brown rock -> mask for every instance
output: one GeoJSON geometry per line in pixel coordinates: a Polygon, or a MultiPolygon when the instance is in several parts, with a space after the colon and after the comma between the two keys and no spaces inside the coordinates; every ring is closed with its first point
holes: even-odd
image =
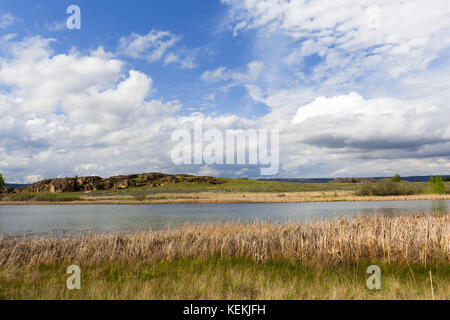
{"type": "Polygon", "coordinates": [[[89,177],[85,177],[77,178],[76,182],[79,190],[81,191],[88,192],[98,190],[102,190],[103,186],[102,185],[103,178],[96,176],[91,176],[89,177]]]}
{"type": "Polygon", "coordinates": [[[13,193],[14,191],[14,189],[10,187],[5,186],[0,189],[0,194],[6,194],[13,193]]]}

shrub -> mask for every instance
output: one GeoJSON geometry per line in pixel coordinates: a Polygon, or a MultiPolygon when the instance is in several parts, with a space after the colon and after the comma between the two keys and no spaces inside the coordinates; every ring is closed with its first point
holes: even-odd
{"type": "Polygon", "coordinates": [[[33,200],[35,194],[26,192],[22,193],[14,194],[8,198],[10,199],[8,200],[15,201],[26,201],[33,200]]]}
{"type": "Polygon", "coordinates": [[[356,191],[356,195],[365,196],[385,196],[406,195],[410,195],[419,194],[423,191],[421,185],[405,181],[398,182],[394,182],[390,180],[383,180],[378,182],[368,183],[363,183],[357,186],[356,191]]]}
{"type": "Polygon", "coordinates": [[[68,193],[37,193],[35,199],[36,201],[40,201],[59,202],[76,201],[80,200],[80,199],[79,195],[68,193]]]}
{"type": "Polygon", "coordinates": [[[143,193],[136,193],[134,196],[134,198],[138,201],[142,201],[146,200],[147,194],[143,193]]]}
{"type": "Polygon", "coordinates": [[[444,181],[442,177],[440,176],[435,176],[437,177],[430,176],[428,183],[428,184],[424,190],[424,193],[429,194],[444,194],[446,193],[444,181]]]}
{"type": "Polygon", "coordinates": [[[391,178],[391,181],[394,182],[400,182],[401,180],[401,178],[399,174],[396,174],[395,176],[391,178]]]}
{"type": "Polygon", "coordinates": [[[80,195],[68,193],[39,193],[23,192],[25,193],[20,193],[12,195],[9,199],[11,201],[29,201],[50,202],[61,202],[74,201],[81,200],[79,196],[80,195]]]}

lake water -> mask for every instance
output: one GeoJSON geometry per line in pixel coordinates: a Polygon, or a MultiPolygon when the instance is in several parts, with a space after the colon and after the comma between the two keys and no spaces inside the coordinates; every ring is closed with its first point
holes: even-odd
{"type": "Polygon", "coordinates": [[[292,221],[305,221],[326,218],[333,218],[345,215],[351,216],[365,214],[406,214],[416,211],[433,211],[448,212],[450,207],[450,201],[391,201],[369,202],[328,202],[306,203],[252,204],[175,204],[153,205],[60,205],[0,206],[0,234],[9,235],[37,235],[86,232],[104,233],[115,232],[131,232],[139,230],[164,228],[168,225],[175,226],[190,223],[237,220],[248,221],[252,220],[281,222],[292,221]]]}

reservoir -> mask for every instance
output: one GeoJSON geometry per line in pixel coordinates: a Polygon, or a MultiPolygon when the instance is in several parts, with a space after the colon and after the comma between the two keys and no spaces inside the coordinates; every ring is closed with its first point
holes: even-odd
{"type": "Polygon", "coordinates": [[[386,215],[403,214],[412,214],[416,212],[435,212],[448,213],[450,209],[450,200],[421,200],[417,201],[383,201],[361,202],[322,202],[300,203],[256,203],[218,204],[169,204],[147,205],[0,205],[0,234],[8,236],[17,235],[33,235],[42,236],[47,235],[81,233],[112,233],[121,232],[126,233],[152,229],[160,229],[170,226],[174,227],[189,223],[201,223],[223,221],[253,221],[294,222],[313,221],[319,219],[333,219],[342,216],[348,216],[382,214],[386,215]]]}

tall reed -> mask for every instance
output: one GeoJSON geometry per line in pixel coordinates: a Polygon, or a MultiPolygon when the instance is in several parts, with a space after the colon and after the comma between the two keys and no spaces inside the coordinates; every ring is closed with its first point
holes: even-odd
{"type": "Polygon", "coordinates": [[[381,215],[371,216],[346,217],[333,220],[319,221],[308,223],[297,223],[279,224],[266,222],[260,223],[215,223],[203,225],[187,225],[179,228],[128,234],[73,236],[62,238],[0,238],[0,266],[30,266],[42,264],[69,263],[88,265],[95,265],[112,261],[132,261],[136,259],[143,261],[171,260],[178,258],[251,258],[261,262],[273,259],[283,259],[311,265],[333,265],[366,262],[404,263],[413,264],[450,263],[450,214],[438,214],[412,213],[408,215],[386,216],[381,215]]]}

